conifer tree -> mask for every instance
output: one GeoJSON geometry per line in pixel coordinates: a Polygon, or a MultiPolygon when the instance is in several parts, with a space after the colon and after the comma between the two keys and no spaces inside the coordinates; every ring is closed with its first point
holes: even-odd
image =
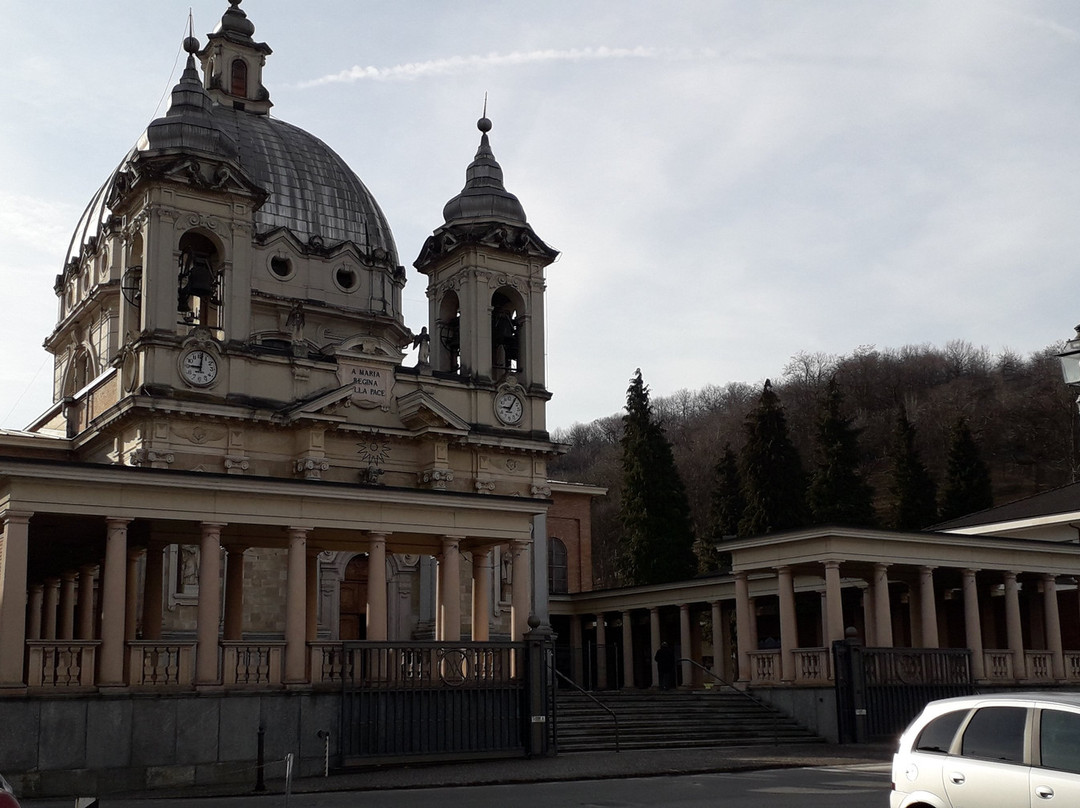
{"type": "Polygon", "coordinates": [[[937,517],[936,500],[936,486],[919,456],[915,443],[915,430],[902,408],[898,415],[892,449],[892,482],[890,488],[892,499],[892,527],[901,530],[919,530],[935,522],[937,517]]]}
{"type": "Polygon", "coordinates": [[[872,526],[875,521],[872,489],[863,479],[859,471],[860,457],[858,438],[860,431],[843,412],[843,396],[834,376],[828,382],[819,413],[815,446],[817,463],[808,492],[808,502],[814,523],[850,526],[872,526]]]}
{"type": "Polygon", "coordinates": [[[940,516],[941,521],[949,520],[992,507],[993,501],[990,470],[982,458],[966,420],[961,416],[953,426],[947,463],[946,479],[942,496],[940,516]]]}
{"type": "Polygon", "coordinates": [[[714,470],[714,480],[711,498],[708,528],[697,546],[699,570],[703,572],[712,572],[730,568],[730,555],[716,546],[725,539],[738,535],[738,526],[745,507],[739,475],[737,457],[729,442],[724,447],[723,453],[714,470]]]}
{"type": "Polygon", "coordinates": [[[623,530],[618,562],[618,578],[625,586],[672,582],[690,577],[695,573],[696,562],[687,494],[675,463],[671,445],[660,424],[654,421],[648,391],[638,369],[628,388],[622,445],[623,486],[621,508],[623,530]]]}
{"type": "Polygon", "coordinates": [[[783,410],[778,398],[772,389],[770,380],[766,380],[757,408],[748,415],[745,424],[748,439],[742,451],[740,467],[745,509],[739,523],[739,536],[750,536],[806,526],[808,519],[808,510],[806,504],[806,478],[798,453],[790,439],[783,410]]]}

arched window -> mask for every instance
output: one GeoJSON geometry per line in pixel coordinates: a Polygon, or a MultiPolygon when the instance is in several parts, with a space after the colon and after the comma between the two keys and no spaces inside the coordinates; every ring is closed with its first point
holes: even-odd
{"type": "Polygon", "coordinates": [[[548,570],[549,574],[549,594],[568,594],[568,556],[565,544],[559,538],[549,537],[549,546],[548,570]]]}
{"type": "Polygon", "coordinates": [[[231,69],[231,78],[230,91],[232,95],[246,98],[248,93],[248,68],[246,63],[241,59],[237,59],[232,62],[231,69]]]}
{"type": "Polygon", "coordinates": [[[460,363],[461,336],[460,325],[460,305],[456,293],[450,291],[441,299],[437,324],[439,345],[437,353],[438,358],[435,369],[444,372],[458,372],[460,363]]]}
{"type": "Polygon", "coordinates": [[[492,300],[491,328],[492,332],[492,363],[494,369],[509,372],[521,372],[521,346],[519,321],[520,305],[516,294],[512,294],[507,288],[494,293],[492,300]]]}
{"type": "Polygon", "coordinates": [[[221,328],[221,280],[219,274],[220,258],[216,247],[210,239],[196,232],[187,232],[179,240],[180,255],[178,273],[178,310],[185,323],[213,328],[221,328]]]}

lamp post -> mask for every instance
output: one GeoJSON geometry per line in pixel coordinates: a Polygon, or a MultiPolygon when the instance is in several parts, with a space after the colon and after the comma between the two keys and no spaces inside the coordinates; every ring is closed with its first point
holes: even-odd
{"type": "MultiPolygon", "coordinates": [[[[1073,338],[1066,342],[1065,350],[1057,354],[1066,385],[1072,388],[1080,390],[1080,324],[1075,329],[1075,334],[1073,338]]],[[[1072,478],[1074,482],[1078,479],[1078,471],[1074,463],[1072,478]]],[[[1076,401],[1078,409],[1080,409],[1080,394],[1076,401]]],[[[1075,436],[1072,445],[1075,454],[1075,436]]]]}
{"type": "Polygon", "coordinates": [[[1059,360],[1066,385],[1073,387],[1080,387],[1080,324],[1076,328],[1076,335],[1066,343],[1065,350],[1056,355],[1059,360]]]}

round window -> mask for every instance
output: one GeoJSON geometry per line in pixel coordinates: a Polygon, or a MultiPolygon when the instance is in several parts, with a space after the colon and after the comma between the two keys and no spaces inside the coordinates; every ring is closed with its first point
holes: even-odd
{"type": "Polygon", "coordinates": [[[335,271],[335,280],[338,286],[345,292],[351,292],[355,290],[358,284],[358,276],[355,270],[347,266],[340,266],[335,271]]]}
{"type": "Polygon", "coordinates": [[[270,259],[270,268],[272,273],[279,279],[287,279],[292,276],[293,272],[292,262],[287,257],[276,255],[270,259]]]}

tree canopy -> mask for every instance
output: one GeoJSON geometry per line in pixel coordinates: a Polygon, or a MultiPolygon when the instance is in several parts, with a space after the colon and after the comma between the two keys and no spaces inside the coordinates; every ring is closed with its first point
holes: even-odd
{"type": "Polygon", "coordinates": [[[640,370],[637,370],[627,390],[626,413],[623,417],[622,454],[622,493],[620,514],[623,528],[618,555],[617,570],[619,582],[625,585],[638,585],[670,582],[691,577],[695,571],[694,538],[685,488],[675,462],[671,446],[662,427],[654,418],[640,370]]]}
{"type": "Polygon", "coordinates": [[[960,417],[954,425],[951,437],[939,517],[943,521],[949,520],[992,507],[994,501],[989,468],[982,458],[977,445],[965,418],[960,417]]]}
{"type": "Polygon", "coordinates": [[[937,517],[936,494],[936,485],[921,460],[915,442],[915,430],[902,408],[897,418],[892,449],[893,477],[890,491],[892,496],[891,511],[892,515],[891,526],[899,530],[920,530],[935,522],[937,517]]]}
{"type": "Polygon", "coordinates": [[[770,381],[766,380],[757,406],[746,418],[745,428],[747,439],[742,450],[740,468],[745,509],[739,523],[739,536],[750,536],[805,526],[808,520],[808,512],[805,499],[806,479],[800,457],[790,438],[783,409],[770,381]]]}
{"type": "Polygon", "coordinates": [[[875,522],[873,503],[873,491],[863,479],[860,470],[862,457],[858,443],[859,431],[843,410],[843,396],[834,375],[829,380],[821,403],[817,426],[815,446],[816,466],[813,473],[807,497],[813,520],[816,524],[828,524],[850,526],[872,526],[875,522]]]}

